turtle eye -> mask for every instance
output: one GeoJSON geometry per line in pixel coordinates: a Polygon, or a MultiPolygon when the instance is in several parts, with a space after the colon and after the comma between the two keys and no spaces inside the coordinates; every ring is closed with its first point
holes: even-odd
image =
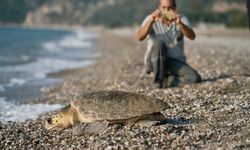
{"type": "Polygon", "coordinates": [[[50,118],[48,118],[47,122],[50,124],[52,124],[52,119],[50,118]]]}

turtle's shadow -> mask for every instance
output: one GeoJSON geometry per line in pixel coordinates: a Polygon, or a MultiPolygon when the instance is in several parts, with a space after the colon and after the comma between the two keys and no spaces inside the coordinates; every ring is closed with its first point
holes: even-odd
{"type": "Polygon", "coordinates": [[[197,122],[201,121],[197,119],[187,119],[180,117],[182,118],[172,118],[174,119],[170,118],[167,118],[163,120],[159,123],[156,125],[188,125],[192,124],[196,122],[197,122]]]}
{"type": "Polygon", "coordinates": [[[208,82],[206,81],[212,82],[216,82],[217,80],[224,79],[232,77],[231,75],[224,74],[217,77],[214,77],[210,78],[202,79],[201,83],[204,82],[208,82]]]}
{"type": "MultiPolygon", "coordinates": [[[[216,77],[209,78],[203,79],[202,79],[201,83],[204,82],[208,82],[206,81],[212,82],[216,82],[217,80],[230,78],[234,76],[233,75],[225,74],[221,74],[220,76],[216,77]]],[[[250,77],[250,74],[248,73],[242,73],[244,74],[240,74],[240,76],[249,77],[250,77]]]]}

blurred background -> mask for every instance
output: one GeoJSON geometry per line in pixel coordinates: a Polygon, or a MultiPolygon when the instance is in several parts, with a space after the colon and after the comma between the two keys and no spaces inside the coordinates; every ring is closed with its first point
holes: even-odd
{"type": "MultiPolygon", "coordinates": [[[[28,118],[34,118],[41,113],[59,108],[61,105],[24,105],[35,100],[39,101],[47,97],[42,97],[41,92],[45,93],[51,90],[47,86],[53,86],[62,82],[60,78],[52,78],[49,74],[68,69],[79,68],[94,64],[101,54],[96,47],[96,40],[99,36],[97,32],[91,32],[86,26],[117,28],[120,34],[127,33],[128,29],[132,29],[132,34],[134,37],[135,28],[139,26],[146,16],[151,13],[157,8],[159,0],[0,0],[0,122],[13,121],[22,121],[28,118]],[[79,28],[70,28],[72,27],[81,27],[79,28]],[[120,27],[129,27],[127,28],[118,28],[120,27]],[[23,104],[21,108],[19,104],[23,104]]],[[[247,30],[248,24],[246,4],[246,0],[177,0],[177,7],[178,11],[185,14],[196,28],[201,30],[210,34],[212,29],[227,30],[224,32],[212,32],[221,35],[229,31],[236,31],[238,36],[234,33],[224,37],[200,35],[195,44],[187,43],[189,51],[188,57],[196,56],[196,58],[190,60],[199,62],[190,62],[196,65],[199,71],[203,72],[202,76],[207,78],[214,74],[213,76],[220,76],[223,72],[228,73],[224,66],[231,66],[228,70],[236,68],[232,72],[241,73],[242,71],[249,72],[248,69],[240,69],[243,68],[248,68],[249,56],[248,34],[247,30]],[[221,64],[223,69],[213,69],[219,66],[218,63],[221,64]],[[240,66],[232,66],[232,64],[240,64],[240,66]],[[213,62],[216,55],[217,63],[213,62]],[[209,70],[208,63],[212,69],[209,70]],[[244,33],[242,37],[238,35],[244,33]],[[232,28],[237,28],[236,30],[232,30],[232,28]],[[205,56],[206,60],[201,56],[205,56]],[[208,58],[212,58],[211,62],[208,58]],[[211,67],[212,64],[216,65],[211,67]]]]}
{"type": "MultiPolygon", "coordinates": [[[[108,27],[115,27],[139,25],[142,21],[146,14],[151,13],[157,6],[158,0],[0,0],[0,20],[1,24],[11,23],[14,24],[21,24],[41,26],[46,25],[102,25],[108,27]]],[[[202,23],[207,23],[226,26],[224,27],[245,28],[248,26],[246,4],[246,0],[177,0],[178,8],[179,11],[186,14],[194,25],[202,23]]]]}

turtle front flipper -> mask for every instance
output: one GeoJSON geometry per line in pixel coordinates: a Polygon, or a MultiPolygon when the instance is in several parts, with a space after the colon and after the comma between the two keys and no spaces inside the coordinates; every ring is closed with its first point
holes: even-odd
{"type": "Polygon", "coordinates": [[[74,125],[72,131],[73,135],[82,135],[85,128],[88,124],[86,123],[82,123],[74,125]]]}
{"type": "Polygon", "coordinates": [[[166,118],[159,112],[159,113],[148,114],[146,115],[141,116],[137,122],[135,123],[141,127],[151,127],[157,125],[163,120],[166,118]]]}
{"type": "Polygon", "coordinates": [[[105,120],[106,121],[98,122],[90,123],[85,127],[83,132],[85,133],[92,134],[102,134],[108,126],[109,124],[109,122],[105,120]]]}
{"type": "Polygon", "coordinates": [[[101,122],[86,123],[82,123],[77,125],[73,127],[73,135],[77,135],[90,134],[102,134],[105,130],[108,127],[109,123],[108,121],[103,121],[101,122]]]}

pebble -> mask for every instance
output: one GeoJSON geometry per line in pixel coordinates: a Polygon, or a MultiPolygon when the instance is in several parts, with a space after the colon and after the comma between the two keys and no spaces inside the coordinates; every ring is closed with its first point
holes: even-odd
{"type": "Polygon", "coordinates": [[[225,47],[229,44],[225,39],[216,46],[216,41],[212,38],[207,38],[203,35],[199,35],[202,40],[197,41],[194,46],[192,43],[187,43],[187,57],[190,64],[199,71],[203,79],[207,79],[208,81],[197,84],[175,88],[159,89],[154,88],[152,75],[144,75],[144,67],[142,58],[144,50],[135,50],[137,43],[132,40],[132,34],[130,37],[113,35],[112,33],[102,33],[99,43],[103,56],[94,66],[84,68],[77,74],[72,77],[68,76],[65,82],[57,87],[52,89],[48,88],[42,88],[43,92],[49,97],[46,99],[42,99],[41,102],[63,103],[69,102],[71,95],[82,92],[104,89],[118,89],[150,95],[161,98],[171,106],[171,109],[162,112],[166,118],[174,120],[188,122],[188,124],[176,124],[170,123],[154,127],[148,128],[135,127],[131,128],[126,126],[116,125],[109,127],[105,133],[101,135],[86,136],[72,136],[72,128],[59,133],[45,130],[43,126],[43,119],[29,120],[22,123],[14,123],[10,122],[6,124],[0,123],[0,149],[108,149],[211,149],[250,149],[249,143],[250,125],[250,95],[249,91],[250,77],[242,75],[249,72],[245,66],[250,66],[249,61],[250,49],[239,44],[241,48],[237,48],[237,43],[230,45],[236,49],[233,51],[221,48],[221,45],[225,47]],[[108,43],[110,40],[114,40],[113,44],[108,43]],[[240,63],[229,63],[241,60],[240,63]],[[207,42],[214,43],[207,46],[207,42]],[[193,58],[198,56],[200,59],[193,58]]]}

